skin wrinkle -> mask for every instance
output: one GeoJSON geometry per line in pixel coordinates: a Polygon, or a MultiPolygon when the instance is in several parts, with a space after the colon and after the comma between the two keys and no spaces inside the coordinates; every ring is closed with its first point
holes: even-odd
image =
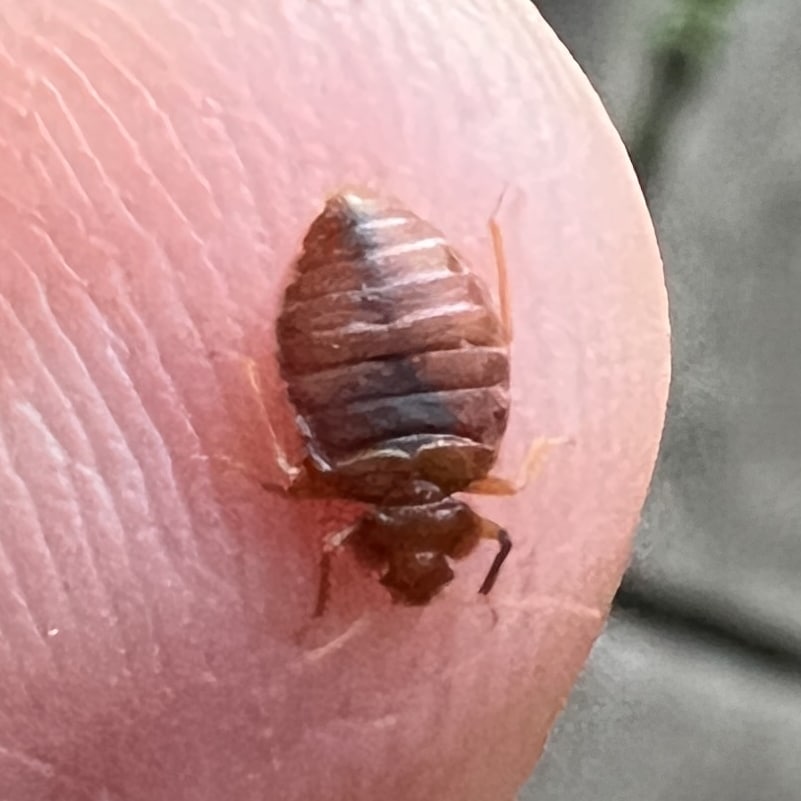
{"type": "MultiPolygon", "coordinates": [[[[177,494],[182,500],[182,506],[187,515],[191,517],[191,508],[185,495],[182,484],[176,480],[173,472],[172,486],[177,494]]],[[[79,132],[80,128],[75,120],[69,112],[66,106],[60,102],[59,104],[70,123],[72,128],[76,135],[80,136],[79,132]]],[[[118,193],[114,190],[113,185],[104,172],[100,164],[99,160],[93,158],[99,172],[107,179],[106,183],[108,187],[115,195],[120,200],[122,200],[118,193]]],[[[169,382],[176,397],[180,397],[177,385],[168,372],[162,362],[163,375],[169,382]]],[[[130,216],[131,220],[139,230],[143,237],[147,239],[145,232],[136,222],[134,217],[130,216]]],[[[182,416],[191,428],[191,418],[187,413],[182,416]]],[[[190,537],[184,541],[185,545],[193,546],[194,540],[190,537]]],[[[202,567],[202,562],[198,559],[195,563],[195,567],[202,567]]],[[[207,577],[213,581],[213,574],[207,571],[207,577]]],[[[60,96],[53,87],[53,94],[60,100],[60,96]]],[[[144,397],[141,393],[137,393],[137,397],[143,401],[144,397]]],[[[180,404],[183,410],[187,410],[185,405],[182,400],[180,404]]],[[[193,428],[195,439],[199,442],[200,440],[193,428]]],[[[167,262],[168,260],[160,247],[159,249],[167,262]]],[[[85,153],[91,153],[90,149],[87,145],[85,153]]],[[[143,324],[140,328],[144,332],[146,328],[143,324]]],[[[152,493],[148,493],[149,497],[154,497],[152,493]]],[[[127,208],[123,202],[123,208],[127,208]]],[[[151,240],[154,244],[158,244],[151,240]]],[[[168,553],[170,549],[166,549],[168,553]]]]}
{"type": "MultiPolygon", "coordinates": [[[[64,602],[72,621],[76,620],[70,599],[64,592],[63,584],[58,579],[59,575],[53,554],[46,537],[42,520],[33,498],[24,480],[20,477],[19,482],[21,490],[28,499],[35,524],[34,529],[40,534],[44,547],[38,552],[45,557],[45,562],[51,569],[53,580],[64,598],[64,602]]],[[[61,666],[57,664],[54,654],[47,641],[45,634],[46,624],[40,624],[33,613],[33,607],[29,602],[24,588],[20,587],[20,596],[23,602],[24,609],[28,612],[33,625],[33,629],[39,642],[43,647],[47,655],[46,660],[50,665],[54,674],[58,673],[61,666]]],[[[14,574],[20,577],[21,571],[16,567],[14,558],[9,558],[9,564],[15,567],[14,574]]],[[[6,446],[5,438],[0,431],[0,440],[3,446],[6,446]]],[[[16,469],[12,460],[8,465],[16,473],[16,469]]]]}
{"type": "MultiPolygon", "coordinates": [[[[175,200],[162,181],[150,167],[135,139],[129,133],[121,119],[117,116],[73,60],[69,59],[59,47],[52,47],[49,52],[56,54],[59,58],[73,73],[113,126],[133,154],[135,165],[140,168],[142,173],[154,181],[162,199],[166,200],[169,207],[186,227],[204,255],[202,261],[207,266],[209,274],[215,274],[208,260],[204,239],[175,200]]],[[[206,345],[201,333],[189,310],[185,308],[187,315],[192,323],[197,334],[206,345]]],[[[163,245],[154,239],[154,243],[159,244],[160,249],[164,251],[163,245]]],[[[135,217],[134,211],[126,204],[130,213],[135,217]]],[[[117,196],[125,203],[121,195],[117,196]]],[[[169,256],[164,255],[169,262],[169,256]]]]}
{"type": "MultiPolygon", "coordinates": [[[[123,341],[118,333],[111,328],[108,320],[104,320],[106,328],[109,332],[113,333],[117,341],[123,341]]],[[[169,381],[171,381],[170,375],[163,364],[164,363],[160,363],[160,367],[162,368],[162,376],[169,381]]],[[[177,384],[172,386],[174,397],[180,398],[177,388],[177,384]]],[[[130,319],[133,320],[137,319],[137,315],[131,309],[130,319]]],[[[98,161],[96,164],[99,174],[103,175],[103,172],[98,161]]],[[[62,158],[63,161],[67,161],[59,149],[56,150],[62,158]]],[[[79,135],[78,132],[77,124],[73,126],[74,132],[79,135]]],[[[113,188],[110,182],[107,182],[107,187],[113,191],[113,188]]],[[[182,411],[186,411],[186,408],[182,402],[181,407],[182,411]]],[[[147,331],[143,324],[140,331],[147,331]]],[[[195,439],[199,442],[200,438],[195,434],[195,439]]],[[[48,141],[56,142],[51,137],[48,141]]],[[[188,421],[188,416],[186,413],[184,416],[188,421]]],[[[58,96],[54,89],[55,96],[58,97],[58,96]]],[[[70,124],[75,121],[70,120],[70,124]]],[[[87,148],[86,153],[90,152],[87,148]]],[[[145,236],[144,235],[144,231],[140,232],[145,236]]],[[[62,110],[66,112],[66,108],[62,110]]],[[[87,144],[84,141],[83,144],[87,144]]]]}
{"type": "MultiPolygon", "coordinates": [[[[79,195],[83,203],[83,209],[76,211],[71,207],[64,209],[75,221],[75,227],[80,231],[84,232],[84,225],[81,212],[86,213],[93,205],[77,174],[55,139],[50,134],[47,124],[35,110],[32,115],[42,139],[48,147],[50,152],[55,154],[64,170],[71,190],[79,195]]],[[[51,178],[47,178],[49,189],[55,194],[56,182],[51,178]]],[[[43,175],[47,176],[47,170],[42,168],[43,175]]],[[[37,155],[36,162],[42,164],[37,155]]],[[[52,86],[49,89],[56,94],[52,86]]]]}
{"type": "MultiPolygon", "coordinates": [[[[246,98],[251,108],[257,110],[256,116],[249,116],[257,125],[261,134],[263,127],[268,127],[269,141],[283,146],[283,135],[270,131],[269,118],[262,110],[261,98],[262,94],[254,83],[254,78],[249,71],[245,71],[243,78],[246,98]]],[[[311,111],[305,112],[306,104],[299,104],[300,113],[304,114],[303,124],[308,130],[305,139],[297,142],[299,162],[303,162],[303,155],[309,148],[316,149],[318,143],[325,141],[325,131],[320,128],[320,121],[311,111]]],[[[281,169],[277,169],[271,179],[278,185],[282,195],[291,199],[297,196],[294,177],[289,164],[281,169]]],[[[247,19],[249,23],[268,47],[274,47],[276,36],[280,34],[282,19],[280,15],[274,20],[276,27],[268,27],[261,24],[257,16],[247,19]]],[[[315,63],[301,64],[297,66],[306,74],[315,75],[320,66],[315,63]]],[[[281,103],[291,103],[295,100],[285,87],[279,84],[276,88],[282,92],[281,103]]],[[[292,54],[299,62],[309,53],[315,53],[314,48],[301,48],[292,54]]],[[[327,194],[334,191],[340,187],[333,185],[326,187],[327,194]]],[[[316,10],[314,6],[308,5],[305,11],[312,13],[316,10]]],[[[277,71],[276,79],[280,81],[282,71],[277,71]]],[[[299,19],[295,24],[302,26],[303,20],[299,19]]],[[[315,208],[319,204],[318,200],[311,208],[315,208]]],[[[292,213],[290,219],[298,216],[292,213]]],[[[213,54],[210,61],[215,61],[213,54]]],[[[288,3],[287,10],[292,5],[288,3]]],[[[313,35],[308,41],[313,41],[313,35]]]]}
{"type": "MultiPolygon", "coordinates": [[[[230,305],[232,309],[234,308],[233,304],[229,301],[231,301],[228,282],[222,281],[218,281],[218,286],[221,286],[225,296],[228,303],[225,305],[230,305]]],[[[211,265],[207,256],[204,260],[208,267],[211,274],[218,278],[220,277],[220,273],[211,269],[211,265]]],[[[152,95],[146,92],[146,90],[143,84],[136,82],[134,86],[140,87],[145,95],[152,100],[152,95]]],[[[202,244],[203,240],[197,233],[193,228],[193,233],[197,242],[202,244]]],[[[199,336],[203,339],[202,330],[195,323],[195,328],[199,336]]],[[[217,380],[218,386],[220,382],[220,376],[217,370],[214,370],[214,374],[217,380]]],[[[217,204],[217,208],[218,216],[221,220],[222,214],[220,207],[219,209],[219,204],[217,204]]],[[[77,71],[77,64],[70,61],[70,65],[77,71]]],[[[204,181],[204,186],[208,188],[210,193],[212,191],[208,183],[204,181]]],[[[132,137],[128,137],[129,142],[134,146],[134,141],[132,137]]],[[[166,186],[162,184],[162,188],[164,189],[166,195],[169,197],[169,194],[166,190],[166,186]]],[[[142,154],[139,154],[139,158],[144,165],[144,162],[142,154]]],[[[184,221],[188,222],[188,218],[186,215],[182,215],[184,221]]],[[[110,116],[113,116],[109,108],[107,110],[110,116]]],[[[170,125],[170,130],[174,135],[174,130],[170,125]]],[[[120,69],[118,65],[115,65],[120,71],[122,73],[121,67],[120,69]]],[[[212,362],[212,366],[216,368],[216,364],[212,362]]],[[[190,320],[192,319],[192,315],[189,313],[190,320]]],[[[121,121],[117,120],[120,123],[120,127],[122,127],[121,121]]],[[[177,143],[177,135],[174,138],[177,143]]],[[[191,160],[189,160],[187,155],[187,159],[191,164],[191,160]]],[[[198,173],[195,169],[194,173],[198,173]]],[[[161,116],[167,116],[162,114],[161,114],[161,116]]],[[[203,249],[205,253],[205,246],[203,249]]],[[[177,209],[177,205],[174,207],[177,209]]],[[[186,153],[185,149],[183,152],[186,153]]],[[[188,314],[188,308],[187,311],[188,314]]]]}
{"type": "MultiPolygon", "coordinates": [[[[44,225],[33,225],[28,228],[40,241],[45,243],[54,253],[56,266],[61,269],[77,284],[86,290],[89,286],[88,282],[75,272],[50,236],[49,232],[45,229],[44,225]]],[[[8,249],[12,252],[21,259],[21,255],[12,249],[8,249]]],[[[44,293],[43,289],[40,284],[40,290],[44,293]]]]}
{"type": "MultiPolygon", "coordinates": [[[[7,598],[12,601],[15,610],[20,611],[28,621],[27,631],[33,632],[40,645],[44,645],[46,641],[23,591],[19,586],[18,576],[19,572],[3,542],[0,539],[0,576],[4,595],[0,594],[0,600],[7,598]]],[[[4,654],[4,662],[13,660],[19,673],[24,674],[23,663],[20,655],[14,651],[9,633],[9,627],[7,623],[0,630],[0,646],[4,654]]],[[[4,475],[8,476],[11,471],[11,463],[5,448],[5,440],[0,433],[0,464],[4,469],[4,475]]],[[[5,606],[5,620],[17,620],[14,612],[5,606]]],[[[15,693],[24,692],[24,682],[16,681],[13,688],[15,693]]],[[[16,501],[14,506],[24,510],[24,504],[16,501]]],[[[25,692],[25,701],[30,701],[30,696],[25,692]]],[[[7,677],[12,681],[16,677],[7,677]]]]}
{"type": "MultiPolygon", "coordinates": [[[[203,2],[203,0],[197,0],[197,8],[207,11],[214,20],[213,24],[206,27],[215,30],[219,30],[219,35],[223,38],[233,38],[235,30],[232,23],[232,19],[230,14],[224,14],[224,6],[217,5],[212,3],[203,2]]],[[[193,28],[196,26],[187,23],[187,28],[193,28]]],[[[199,18],[199,15],[194,15],[193,19],[199,18]]]]}
{"type": "Polygon", "coordinates": [[[197,28],[191,22],[191,17],[182,17],[169,2],[164,2],[160,4],[160,8],[172,24],[185,35],[192,46],[191,50],[197,49],[204,57],[203,61],[205,66],[220,67],[213,51],[204,45],[203,39],[197,35],[197,28]]]}
{"type": "MultiPolygon", "coordinates": [[[[208,191],[214,201],[217,214],[217,222],[222,222],[224,217],[220,204],[216,201],[211,185],[200,173],[195,166],[186,150],[182,145],[177,133],[168,116],[158,107],[155,99],[143,82],[136,81],[132,75],[113,60],[112,55],[107,51],[92,37],[75,29],[80,35],[84,37],[100,50],[104,58],[110,61],[119,72],[135,87],[141,90],[148,100],[151,107],[155,110],[169,132],[170,138],[185,157],[185,162],[191,167],[193,176],[197,178],[208,191]]],[[[222,287],[226,300],[226,305],[232,309],[236,308],[231,299],[229,282],[224,280],[225,274],[215,271],[211,271],[214,276],[219,279],[218,286],[222,287]]],[[[252,192],[249,198],[253,201],[252,192]]],[[[198,235],[198,242],[202,241],[198,235]]],[[[247,175],[243,169],[242,174],[247,175]]],[[[220,379],[218,375],[218,383],[220,379]]]]}
{"type": "MultiPolygon", "coordinates": [[[[192,178],[208,197],[216,216],[213,222],[220,224],[224,222],[224,214],[210,183],[190,156],[180,139],[172,121],[143,81],[137,80],[135,75],[114,58],[113,52],[103,46],[102,42],[84,28],[70,26],[68,20],[58,16],[68,33],[73,33],[80,39],[90,44],[108,66],[121,77],[128,87],[144,99],[149,110],[156,117],[166,133],[167,141],[178,155],[179,163],[187,169],[192,178]]],[[[174,201],[176,211],[188,222],[189,218],[172,194],[166,190],[168,177],[158,179],[166,195],[174,201]]],[[[189,226],[200,245],[205,241],[198,232],[197,222],[189,226]]],[[[124,130],[124,123],[118,118],[120,125],[124,130]]],[[[155,171],[150,164],[151,174],[155,175],[155,171]]],[[[145,162],[144,155],[140,153],[140,158],[145,162]]],[[[128,92],[123,92],[123,96],[128,96],[128,92]]],[[[131,136],[131,142],[136,140],[131,136]]]]}
{"type": "MultiPolygon", "coordinates": [[[[16,476],[20,479],[21,485],[30,501],[30,506],[35,512],[37,523],[37,529],[45,546],[43,553],[47,555],[48,561],[52,568],[52,572],[55,577],[59,577],[59,570],[54,558],[52,548],[49,546],[46,533],[47,527],[43,523],[26,482],[22,480],[21,475],[16,467],[17,460],[14,454],[6,446],[5,451],[9,457],[9,463],[14,469],[12,476],[16,476]]],[[[2,296],[0,296],[0,305],[15,322],[22,328],[18,318],[2,296]]],[[[74,621],[75,617],[74,612],[68,595],[64,594],[63,599],[66,605],[71,611],[71,616],[74,621]]],[[[6,444],[5,436],[3,436],[3,443],[6,444]]],[[[42,626],[37,630],[41,630],[47,626],[42,626]]],[[[29,405],[33,406],[32,402],[28,401],[29,405]]],[[[36,415],[41,419],[41,413],[36,415]]],[[[58,442],[54,437],[54,442],[58,442]]],[[[59,445],[59,450],[63,450],[59,445]]]]}
{"type": "MultiPolygon", "coordinates": [[[[49,152],[56,155],[69,184],[71,197],[78,193],[83,204],[82,210],[85,214],[92,207],[92,203],[79,178],[63,151],[51,135],[44,120],[37,112],[33,111],[31,115],[41,138],[48,148],[49,152]]],[[[54,196],[57,184],[45,168],[38,155],[34,155],[35,162],[40,166],[40,176],[47,184],[49,190],[54,196]]],[[[84,231],[84,225],[82,215],[71,207],[62,207],[65,212],[73,218],[76,230],[84,231]]],[[[85,284],[84,279],[79,279],[85,284]]]]}
{"type": "MultiPolygon", "coordinates": [[[[41,302],[41,308],[47,312],[54,325],[57,337],[69,350],[82,372],[95,390],[94,397],[100,402],[120,439],[136,465],[138,475],[142,478],[143,496],[148,503],[146,518],[151,521],[155,519],[152,509],[149,504],[151,494],[148,490],[143,467],[130,444],[124,430],[98,388],[98,384],[80,351],[63,330],[47,301],[47,297],[44,287],[36,274],[19,254],[20,267],[29,273],[41,302]]],[[[76,420],[81,420],[81,416],[69,399],[61,390],[59,385],[37,347],[33,345],[39,363],[47,374],[66,406],[72,409],[76,420]]],[[[114,500],[109,504],[111,514],[116,521],[119,532],[123,534],[125,529],[118,510],[125,507],[118,493],[111,490],[106,483],[101,482],[114,500]]],[[[92,458],[94,471],[100,476],[98,453],[86,424],[82,426],[83,436],[92,458]]],[[[119,538],[123,546],[128,566],[133,574],[138,572],[132,569],[133,563],[129,544],[124,535],[119,538]]],[[[176,575],[180,575],[177,564],[172,560],[169,550],[164,549],[168,562],[168,568],[176,575]]],[[[96,574],[95,550],[91,546],[91,541],[87,540],[96,574]]],[[[126,375],[120,365],[117,375],[122,377],[126,375]]],[[[29,336],[29,340],[32,344],[35,340],[29,336]]],[[[13,310],[9,308],[9,313],[14,314],[13,310]]]]}
{"type": "MultiPolygon", "coordinates": [[[[240,190],[244,192],[248,211],[256,214],[263,225],[263,219],[258,214],[258,209],[249,174],[226,125],[225,120],[218,110],[214,117],[227,139],[225,143],[227,145],[226,154],[234,157],[238,168],[237,173],[238,180],[237,185],[240,190]]],[[[217,275],[222,284],[226,300],[231,312],[230,316],[235,318],[238,305],[233,302],[232,287],[241,287],[243,283],[236,280],[236,275],[232,273],[229,281],[227,271],[220,271],[217,275]]],[[[249,291],[245,287],[243,291],[249,291]]]]}
{"type": "MultiPolygon", "coordinates": [[[[217,581],[216,577],[212,573],[207,572],[206,574],[209,580],[217,581]]],[[[177,568],[177,564],[173,563],[172,572],[178,576],[179,572],[177,568]]],[[[113,511],[117,509],[119,504],[112,504],[113,511]]],[[[199,560],[195,560],[195,565],[203,565],[199,560]]],[[[118,425],[118,430],[120,430],[120,434],[124,437],[122,430],[118,425]]],[[[170,556],[170,551],[167,549],[165,549],[168,557],[170,556]]],[[[124,371],[119,371],[119,375],[125,375],[124,371]]],[[[122,541],[124,545],[126,541],[124,536],[121,541],[122,541]]],[[[153,527],[153,531],[154,530],[158,532],[160,529],[153,527]]],[[[144,474],[140,466],[140,474],[144,474]]],[[[144,497],[149,497],[150,495],[148,492],[144,497]]],[[[128,557],[130,562],[130,552],[128,557]]],[[[122,526],[120,526],[120,530],[122,530],[122,526]]],[[[123,649],[127,652],[128,649],[123,649]]]]}
{"type": "MultiPolygon", "coordinates": [[[[97,550],[92,547],[92,542],[81,505],[73,503],[82,536],[76,538],[75,543],[83,543],[86,547],[89,559],[88,563],[95,578],[97,587],[105,598],[108,608],[114,612],[118,624],[120,616],[98,568],[97,550]]],[[[25,331],[29,343],[34,352],[37,363],[44,371],[49,382],[68,408],[74,407],[69,399],[61,392],[59,384],[51,372],[29,332],[25,331]]],[[[62,572],[55,560],[52,547],[46,533],[47,527],[38,519],[39,529],[55,574],[63,582],[62,572]]],[[[36,415],[41,427],[52,441],[61,449],[63,465],[70,464],[69,456],[59,443],[57,437],[47,426],[41,413],[37,410],[36,415]]],[[[70,611],[70,627],[78,628],[78,617],[70,594],[65,592],[63,596],[67,607],[70,611]]],[[[118,505],[112,501],[109,505],[112,518],[116,520],[119,533],[123,535],[124,527],[118,512],[118,505]]],[[[90,439],[86,434],[86,429],[84,425],[81,430],[84,434],[83,438],[95,462],[94,473],[98,470],[96,455],[90,439]]],[[[71,489],[70,497],[74,499],[80,497],[70,469],[65,473],[71,489]]],[[[118,625],[112,627],[119,639],[121,649],[126,656],[130,652],[124,641],[122,630],[118,625]]],[[[11,307],[0,297],[0,302],[23,330],[23,325],[11,307]]],[[[128,566],[132,564],[124,536],[119,536],[119,541],[123,542],[128,566]]],[[[36,508],[23,480],[22,483],[31,500],[32,508],[36,508]]],[[[80,420],[80,416],[76,413],[74,419],[80,420]]],[[[108,490],[107,485],[101,481],[101,485],[108,490]]],[[[130,571],[134,576],[136,571],[130,571]]],[[[30,401],[31,408],[35,408],[30,401]]]]}
{"type": "MultiPolygon", "coordinates": [[[[182,502],[178,508],[181,526],[184,530],[191,530],[193,517],[186,493],[177,477],[173,460],[169,455],[158,427],[148,410],[142,394],[140,394],[114,353],[114,358],[110,359],[116,369],[115,373],[130,392],[129,397],[136,401],[147,421],[155,439],[164,445],[163,451],[165,455],[163,465],[171,480],[170,489],[182,502]]],[[[155,515],[151,502],[159,496],[152,489],[154,482],[147,479],[149,471],[145,470],[135,448],[129,441],[122,426],[117,423],[117,427],[121,440],[135,462],[148,505],[147,516],[150,522],[164,517],[163,513],[155,515]]],[[[185,571],[178,556],[168,544],[165,531],[161,533],[162,550],[167,562],[166,566],[169,573],[182,578],[186,584],[185,571]]],[[[203,570],[203,561],[199,559],[195,541],[191,536],[184,540],[184,548],[194,559],[194,573],[201,569],[205,578],[211,583],[216,584],[219,580],[212,570],[203,570]]],[[[107,408],[112,419],[116,421],[114,414],[107,408]]],[[[158,526],[152,525],[156,532],[160,531],[158,526]]],[[[81,358],[76,347],[76,357],[81,358]]],[[[91,376],[91,371],[87,369],[87,375],[91,376]]]]}
{"type": "Polygon", "coordinates": [[[126,4],[105,3],[100,0],[94,0],[91,5],[90,13],[85,15],[85,24],[90,25],[92,20],[105,32],[110,31],[107,24],[109,19],[121,27],[125,36],[134,35],[137,47],[145,49],[149,57],[156,60],[159,66],[165,69],[174,62],[173,56],[168,49],[159,45],[138,22],[134,16],[124,13],[128,7],[126,4]]]}
{"type": "MultiPolygon", "coordinates": [[[[14,581],[19,591],[12,594],[18,599],[20,608],[24,611],[30,622],[29,630],[34,634],[39,645],[43,646],[48,662],[55,673],[56,667],[52,652],[46,639],[44,632],[45,626],[39,624],[34,613],[33,607],[28,601],[25,590],[19,583],[20,571],[5,546],[0,544],[0,555],[6,564],[11,566],[10,576],[3,576],[7,583],[9,579],[14,581]]],[[[23,492],[28,500],[36,524],[41,530],[41,521],[33,499],[24,483],[13,468],[13,461],[10,457],[3,432],[0,428],[0,465],[6,466],[4,472],[8,480],[19,483],[23,492]]],[[[57,572],[48,548],[45,555],[50,558],[54,576],[57,572]]],[[[4,643],[7,641],[5,636],[1,638],[4,643]]],[[[17,659],[17,666],[20,667],[20,661],[17,659]]]]}
{"type": "Polygon", "coordinates": [[[13,748],[9,748],[0,744],[0,758],[11,760],[22,764],[33,771],[51,777],[54,773],[54,766],[47,762],[13,748]]]}
{"type": "MultiPolygon", "coordinates": [[[[227,121],[237,116],[232,103],[232,109],[216,105],[215,118],[219,123],[231,147],[229,154],[235,157],[239,172],[240,186],[246,191],[251,202],[251,208],[257,215],[264,230],[265,220],[261,209],[274,213],[271,204],[260,200],[255,176],[259,175],[259,165],[247,162],[241,146],[227,121]]],[[[244,88],[246,92],[245,100],[250,102],[250,107],[259,108],[249,82],[242,85],[241,81],[227,77],[215,58],[214,53],[204,46],[202,39],[197,36],[195,27],[175,13],[171,17],[171,21],[183,31],[187,33],[192,43],[205,57],[204,65],[215,69],[215,78],[222,81],[226,90],[237,96],[244,88]]],[[[278,142],[282,138],[271,129],[262,114],[241,117],[247,124],[256,126],[259,142],[278,142]]],[[[274,31],[263,29],[264,35],[271,35],[274,31]]],[[[268,253],[271,258],[268,262],[274,262],[275,253],[268,253]]],[[[166,3],[162,7],[166,12],[170,6],[166,3]]]]}
{"type": "Polygon", "coordinates": [[[187,227],[197,243],[202,245],[203,239],[156,174],[152,171],[142,153],[141,147],[128,131],[122,121],[104,99],[75,61],[69,58],[67,54],[60,48],[54,45],[47,47],[46,41],[40,37],[33,37],[33,41],[40,45],[45,53],[54,55],[74,76],[87,95],[101,111],[133,155],[133,162],[148,179],[152,179],[168,206],[187,227]]]}

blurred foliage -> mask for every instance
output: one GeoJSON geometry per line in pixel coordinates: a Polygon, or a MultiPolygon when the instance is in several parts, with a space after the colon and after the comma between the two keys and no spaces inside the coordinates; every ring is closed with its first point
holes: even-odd
{"type": "Polygon", "coordinates": [[[705,70],[718,51],[721,41],[725,39],[728,16],[738,0],[673,0],[672,7],[661,21],[653,35],[651,80],[644,88],[640,106],[642,111],[630,141],[630,152],[642,185],[646,189],[655,176],[668,130],[679,110],[699,83],[705,70]]]}
{"type": "Polygon", "coordinates": [[[655,36],[658,51],[680,52],[691,67],[698,69],[702,68],[707,57],[713,53],[724,34],[728,12],[734,7],[736,0],[674,0],[674,6],[662,22],[655,36]]]}

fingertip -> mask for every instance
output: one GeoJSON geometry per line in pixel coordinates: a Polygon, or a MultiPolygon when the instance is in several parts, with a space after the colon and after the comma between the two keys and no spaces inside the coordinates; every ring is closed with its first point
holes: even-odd
{"type": "MultiPolygon", "coordinates": [[[[22,409],[46,395],[55,431],[65,396],[92,407],[82,421],[93,436],[102,481],[84,482],[83,510],[97,551],[74,550],[84,534],[78,513],[72,531],[47,498],[32,496],[63,559],[64,583],[49,582],[51,564],[20,551],[33,527],[14,528],[8,547],[32,575],[41,610],[63,609],[64,585],[78,611],[61,659],[65,675],[39,692],[58,692],[58,706],[16,714],[5,741],[28,744],[76,788],[108,786],[107,765],[83,761],[61,743],[91,743],[114,764],[118,792],[164,796],[322,798],[484,801],[511,796],[526,774],[598,630],[624,565],[656,454],[667,391],[669,352],[665,286],[650,220],[618,137],[579,70],[527,2],[415,5],[404,2],[269,4],[214,19],[183,1],[104,9],[74,18],[92,34],[73,35],[51,15],[40,18],[34,67],[52,87],[30,101],[47,126],[32,133],[6,108],[10,150],[31,155],[1,175],[17,250],[30,272],[0,271],[6,298],[17,304],[48,295],[56,336],[37,318],[27,331],[44,354],[57,352],[75,368],[32,383],[9,347],[2,358],[22,409]],[[313,613],[321,538],[353,512],[340,503],[307,504],[264,493],[256,481],[236,497],[183,467],[186,454],[226,454],[270,474],[269,420],[280,437],[298,438],[274,360],[273,326],[288,272],[304,232],[328,195],[351,182],[391,194],[440,228],[491,286],[495,274],[487,222],[504,185],[516,187],[502,220],[514,321],[512,415],[503,463],[514,467],[534,437],[568,437],[534,484],[516,498],[475,501],[514,534],[515,549],[490,597],[492,628],[476,591],[491,550],[457,563],[457,577],[444,594],[422,610],[397,608],[370,574],[346,556],[333,567],[332,595],[313,654],[292,635],[313,613]],[[96,611],[81,579],[97,579],[111,605],[96,611]],[[237,358],[210,359],[226,349],[255,360],[258,383],[237,358]],[[87,668],[85,653],[100,653],[104,672],[87,668]],[[42,247],[41,229],[57,247],[42,247]],[[20,168],[43,160],[41,172],[20,168]]],[[[30,445],[55,473],[92,456],[82,445],[66,463],[45,428],[31,425],[30,445]]],[[[28,688],[43,673],[20,674],[18,653],[7,670],[28,688]]],[[[14,346],[24,340],[6,308],[3,329],[14,346]]],[[[21,97],[31,90],[22,71],[6,76],[21,97]]],[[[30,657],[46,665],[47,650],[30,657]]]]}

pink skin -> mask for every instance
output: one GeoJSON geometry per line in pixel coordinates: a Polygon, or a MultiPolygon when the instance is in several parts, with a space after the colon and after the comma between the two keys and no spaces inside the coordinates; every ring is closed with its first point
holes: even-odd
{"type": "Polygon", "coordinates": [[[401,0],[296,0],[268,3],[7,0],[0,25],[0,485],[3,521],[0,531],[0,797],[18,801],[128,799],[507,801],[525,780],[603,622],[626,561],[655,458],[668,384],[668,327],[663,279],[652,228],[622,145],[580,72],[527,1],[414,4],[401,0]],[[456,566],[457,579],[426,609],[400,608],[346,550],[334,561],[332,602],[323,620],[311,620],[322,538],[358,513],[349,504],[291,501],[263,490],[258,482],[279,480],[267,421],[295,456],[299,444],[274,366],[273,323],[288,270],[305,229],[328,194],[347,183],[392,193],[438,226],[494,288],[496,281],[488,221],[502,189],[509,187],[499,219],[508,255],[514,334],[512,419],[498,470],[511,475],[534,437],[570,437],[572,444],[553,448],[539,477],[514,498],[475,498],[475,508],[510,529],[516,547],[488,599],[475,593],[496,549],[490,542],[456,566]]]}

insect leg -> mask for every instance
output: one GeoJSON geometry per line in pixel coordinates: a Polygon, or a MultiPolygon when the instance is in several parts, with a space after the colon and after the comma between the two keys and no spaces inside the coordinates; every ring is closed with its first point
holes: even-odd
{"type": "Polygon", "coordinates": [[[508,269],[502,233],[498,218],[508,187],[503,190],[500,196],[496,207],[489,221],[489,227],[497,270],[500,311],[502,324],[507,342],[512,340],[512,327],[511,306],[509,294],[509,286],[508,269]]]}
{"type": "Polygon", "coordinates": [[[512,547],[512,543],[507,531],[503,528],[497,527],[494,537],[498,542],[499,546],[499,550],[479,590],[480,594],[488,594],[494,586],[498,575],[503,564],[510,552],[512,547]]]}
{"type": "Polygon", "coordinates": [[[522,490],[541,468],[552,447],[570,442],[571,440],[564,438],[549,439],[539,438],[533,441],[515,479],[509,479],[491,475],[473,482],[464,490],[469,493],[497,495],[514,495],[522,490]]]}
{"type": "Polygon", "coordinates": [[[281,494],[286,494],[292,491],[292,487],[298,483],[303,476],[304,470],[303,465],[293,465],[281,443],[272,425],[269,414],[263,399],[264,397],[259,372],[255,360],[249,357],[245,357],[245,367],[248,379],[255,396],[258,400],[268,432],[275,463],[286,479],[286,484],[260,481],[259,483],[265,490],[281,494]]]}
{"type": "Polygon", "coordinates": [[[260,484],[265,490],[282,494],[292,493],[293,486],[297,487],[300,484],[304,474],[304,469],[303,465],[293,465],[289,459],[285,451],[281,445],[268,418],[266,421],[269,432],[273,452],[276,464],[286,480],[287,484],[280,484],[261,481],[260,484]]]}
{"type": "Polygon", "coordinates": [[[342,546],[348,538],[359,528],[361,521],[358,522],[327,536],[324,542],[320,562],[320,580],[318,588],[318,593],[313,616],[320,617],[324,614],[330,595],[330,580],[332,557],[342,546]]]}

